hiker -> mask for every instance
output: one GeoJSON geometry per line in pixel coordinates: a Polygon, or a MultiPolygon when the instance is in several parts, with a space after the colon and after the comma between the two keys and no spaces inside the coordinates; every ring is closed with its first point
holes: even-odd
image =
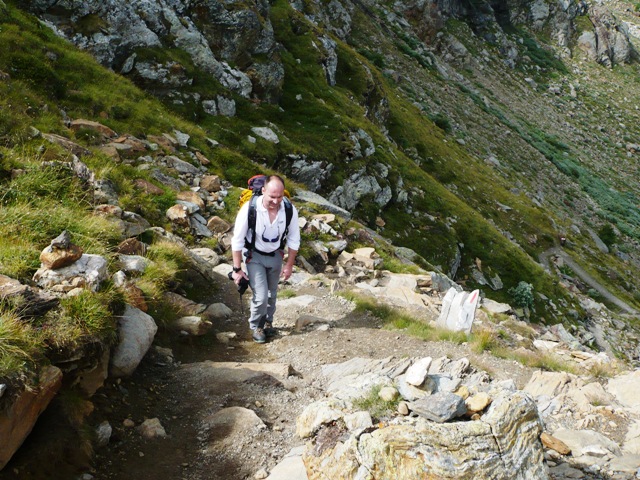
{"type": "Polygon", "coordinates": [[[300,234],[297,210],[285,196],[284,180],[280,176],[272,175],[266,177],[260,194],[242,205],[236,218],[232,242],[233,268],[232,278],[238,286],[242,278],[248,279],[252,292],[249,322],[253,340],[258,343],[265,343],[267,336],[273,336],[276,332],[273,326],[273,318],[276,307],[276,297],[279,278],[286,280],[291,276],[296,257],[300,244],[300,234]],[[250,208],[255,208],[254,225],[250,225],[250,208]],[[287,262],[283,265],[285,242],[288,250],[287,262]],[[243,256],[247,271],[242,270],[243,256]],[[289,216],[286,212],[285,202],[288,202],[289,216]]]}

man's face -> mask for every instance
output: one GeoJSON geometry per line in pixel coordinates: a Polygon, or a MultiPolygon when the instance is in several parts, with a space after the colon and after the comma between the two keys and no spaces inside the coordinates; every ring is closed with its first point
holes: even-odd
{"type": "Polygon", "coordinates": [[[272,179],[263,189],[263,204],[268,210],[272,211],[276,211],[278,210],[283,199],[284,193],[284,186],[278,181],[272,179]]]}

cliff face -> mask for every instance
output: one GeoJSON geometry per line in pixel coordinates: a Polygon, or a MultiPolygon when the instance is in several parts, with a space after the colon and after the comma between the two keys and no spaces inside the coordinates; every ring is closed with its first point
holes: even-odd
{"type": "Polygon", "coordinates": [[[28,2],[30,9],[64,36],[81,48],[89,51],[105,66],[131,77],[142,85],[159,94],[166,93],[168,89],[192,86],[194,78],[185,72],[184,66],[172,59],[167,59],[164,50],[180,50],[186,53],[193,66],[216,79],[223,88],[244,97],[254,94],[269,100],[277,100],[282,84],[284,71],[279,58],[271,24],[268,17],[268,2],[257,2],[240,6],[215,2],[143,1],[130,2],[109,1],[69,2],[28,2]]]}

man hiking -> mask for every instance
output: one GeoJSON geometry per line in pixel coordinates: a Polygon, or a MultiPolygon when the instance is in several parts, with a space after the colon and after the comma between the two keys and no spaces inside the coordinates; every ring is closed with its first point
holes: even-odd
{"type": "Polygon", "coordinates": [[[286,281],[291,275],[300,244],[300,233],[297,210],[285,196],[284,180],[278,174],[266,177],[261,193],[242,205],[236,217],[232,242],[233,269],[232,278],[237,285],[243,279],[247,279],[252,290],[252,295],[249,322],[253,340],[258,343],[265,343],[266,337],[274,335],[273,318],[276,307],[276,300],[278,283],[280,276],[286,281]],[[285,243],[288,250],[287,262],[283,265],[285,243]],[[246,267],[246,273],[242,269],[243,256],[246,267]]]}

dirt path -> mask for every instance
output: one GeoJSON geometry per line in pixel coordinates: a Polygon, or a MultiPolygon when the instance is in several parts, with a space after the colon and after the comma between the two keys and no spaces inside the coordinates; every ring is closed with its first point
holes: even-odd
{"type": "MultiPolygon", "coordinates": [[[[354,357],[381,358],[392,356],[469,358],[473,367],[486,371],[495,379],[514,379],[520,389],[528,380],[532,371],[512,361],[501,360],[486,354],[476,355],[467,346],[443,342],[427,342],[405,335],[402,331],[385,329],[379,320],[365,313],[356,313],[351,303],[319,286],[297,288],[295,297],[280,301],[275,324],[281,333],[264,345],[255,344],[250,339],[246,321],[239,313],[237,292],[227,283],[212,301],[223,301],[235,309],[233,316],[203,337],[183,337],[175,333],[162,332],[134,375],[125,379],[108,382],[92,399],[95,409],[89,418],[93,426],[107,421],[113,430],[108,444],[97,450],[91,466],[86,458],[84,471],[91,476],[86,478],[119,480],[132,479],[237,480],[253,478],[259,470],[271,471],[291,449],[304,443],[295,435],[295,421],[305,406],[324,396],[323,365],[345,361],[354,357]],[[258,363],[266,367],[283,364],[291,366],[293,374],[286,377],[259,374],[220,373],[212,362],[258,363]],[[157,418],[166,432],[165,438],[144,438],[138,428],[146,419],[157,418]],[[234,427],[217,423],[221,412],[239,412],[245,415],[234,427]],[[221,332],[235,332],[238,337],[229,343],[220,342],[215,335],[221,332]]],[[[1,479],[79,478],[77,461],[75,474],[33,460],[43,450],[44,437],[54,437],[53,433],[41,432],[1,479]]],[[[67,445],[66,451],[78,451],[82,445],[67,445]]]]}
{"type": "Polygon", "coordinates": [[[540,254],[539,261],[543,266],[548,267],[549,265],[549,258],[553,255],[561,257],[566,264],[575,272],[578,277],[605,298],[608,302],[617,306],[628,313],[634,315],[638,315],[638,311],[633,308],[610,292],[571,258],[564,250],[559,247],[553,247],[540,254]]]}
{"type": "MultiPolygon", "coordinates": [[[[293,448],[304,443],[295,434],[295,420],[305,406],[324,395],[324,381],[321,371],[322,365],[345,361],[353,357],[380,358],[395,356],[468,357],[476,368],[488,371],[496,379],[514,379],[521,388],[530,377],[531,371],[513,362],[500,360],[488,355],[474,355],[466,346],[440,342],[425,342],[385,328],[378,320],[366,314],[354,313],[352,305],[339,296],[331,295],[325,287],[298,290],[296,297],[280,301],[276,324],[281,333],[263,346],[251,342],[245,320],[237,314],[216,329],[236,332],[240,339],[227,345],[216,341],[214,333],[198,339],[167,339],[177,361],[171,365],[158,352],[152,352],[132,378],[110,388],[99,410],[108,416],[115,433],[109,445],[99,452],[93,476],[100,479],[144,479],[173,478],[195,480],[213,479],[228,480],[252,478],[261,468],[268,472],[293,448]],[[290,365],[295,373],[287,378],[276,379],[269,375],[257,375],[239,379],[216,376],[206,361],[249,362],[290,365]],[[264,425],[238,432],[212,427],[216,414],[229,407],[240,407],[254,412],[264,425]],[[138,426],[145,418],[158,417],[167,432],[168,438],[145,440],[135,429],[123,427],[123,423],[128,417],[138,426]],[[296,330],[296,322],[309,323],[304,329],[296,330]]],[[[226,304],[237,305],[237,293],[229,291],[226,304]]]]}

